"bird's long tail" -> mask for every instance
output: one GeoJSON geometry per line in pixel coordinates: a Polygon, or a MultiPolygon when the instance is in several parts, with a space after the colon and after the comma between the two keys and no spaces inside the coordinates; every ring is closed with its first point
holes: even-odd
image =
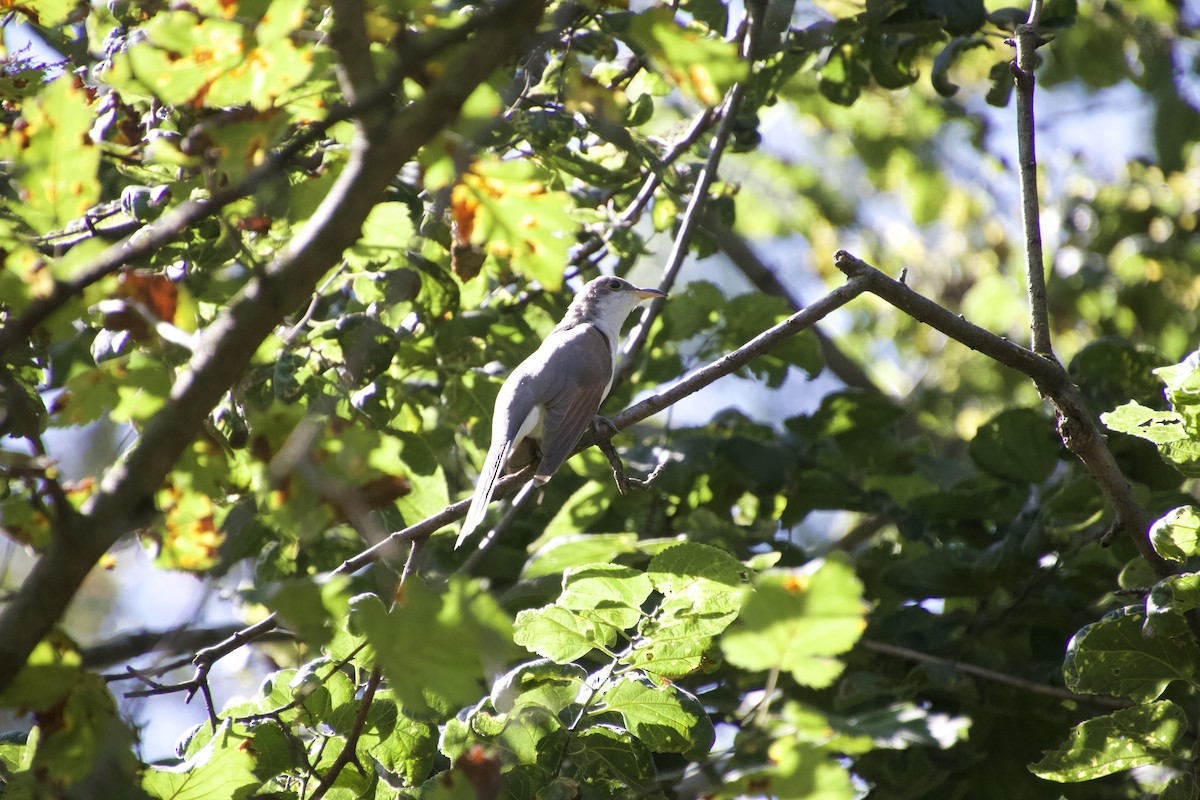
{"type": "Polygon", "coordinates": [[[480,474],[472,501],[455,545],[455,549],[459,548],[476,529],[484,518],[494,493],[496,484],[509,458],[512,448],[511,439],[494,443],[489,451],[483,470],[480,474]]]}

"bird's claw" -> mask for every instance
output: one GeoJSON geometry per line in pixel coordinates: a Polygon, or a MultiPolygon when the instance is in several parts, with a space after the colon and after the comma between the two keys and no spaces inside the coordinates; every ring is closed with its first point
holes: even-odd
{"type": "Polygon", "coordinates": [[[599,414],[594,415],[591,423],[596,435],[601,439],[610,440],[621,432],[615,423],[611,419],[599,414]]]}

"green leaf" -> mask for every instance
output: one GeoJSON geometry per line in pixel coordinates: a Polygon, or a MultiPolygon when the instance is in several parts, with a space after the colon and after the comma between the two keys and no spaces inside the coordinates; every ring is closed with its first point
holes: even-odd
{"type": "Polygon", "coordinates": [[[638,535],[634,533],[611,533],[607,534],[583,534],[556,537],[535,551],[526,564],[522,572],[522,578],[527,579],[563,573],[568,568],[601,562],[611,562],[621,555],[637,552],[638,535]]]}
{"type": "Polygon", "coordinates": [[[1031,409],[1008,409],[1000,413],[979,428],[969,447],[970,456],[982,468],[1002,477],[1022,483],[1043,483],[1057,464],[1061,443],[1054,433],[1050,420],[1041,413],[1031,409]]]}
{"type": "Polygon", "coordinates": [[[399,776],[409,786],[429,775],[437,754],[437,728],[432,723],[415,720],[405,714],[390,693],[380,692],[373,702],[357,745],[357,751],[360,762],[367,763],[372,759],[376,760],[390,772],[399,776]]]}
{"type": "Polygon", "coordinates": [[[1181,641],[1164,638],[1147,638],[1143,632],[1145,614],[1132,607],[1108,614],[1098,622],[1084,626],[1069,642],[1063,670],[1067,687],[1076,692],[1127,697],[1137,702],[1147,702],[1157,699],[1171,681],[1181,680],[1191,684],[1200,660],[1200,648],[1191,640],[1181,641]]]}
{"type": "Polygon", "coordinates": [[[268,721],[252,726],[252,750],[255,759],[254,774],[261,781],[265,781],[303,764],[303,750],[297,743],[290,739],[282,726],[274,721],[268,721]]]}
{"type": "Polygon", "coordinates": [[[708,752],[714,740],[714,728],[701,703],[693,696],[672,684],[657,687],[626,677],[611,685],[602,695],[603,706],[597,708],[597,712],[615,712],[621,715],[627,728],[653,752],[680,752],[689,758],[697,758],[708,752]]]}
{"type": "Polygon", "coordinates": [[[199,20],[190,12],[174,11],[155,15],[143,28],[146,38],[133,45],[122,58],[114,60],[114,70],[108,79],[122,89],[144,95],[148,90],[167,104],[180,104],[202,100],[217,79],[242,62],[246,51],[242,25],[232,21],[213,18],[199,20]]]}
{"type": "Polygon", "coordinates": [[[741,563],[720,549],[708,545],[687,542],[667,548],[654,557],[648,566],[647,574],[654,587],[665,596],[663,607],[676,606],[689,609],[694,614],[721,614],[738,609],[743,584],[741,563]]]}
{"type": "Polygon", "coordinates": [[[0,706],[8,708],[18,708],[36,711],[46,711],[62,703],[64,698],[74,689],[81,677],[81,658],[73,643],[62,633],[53,633],[35,647],[26,663],[9,686],[0,695],[0,706]]]}
{"type": "Polygon", "coordinates": [[[841,561],[827,560],[809,565],[808,569],[776,570],[765,573],[746,601],[737,619],[721,639],[721,647],[726,660],[738,667],[749,670],[779,669],[790,672],[798,683],[819,688],[827,687],[841,673],[843,665],[835,656],[851,649],[865,628],[865,605],[862,598],[862,586],[851,567],[841,561]]]}
{"type": "Polygon", "coordinates": [[[1169,700],[1119,710],[1111,714],[1086,720],[1075,727],[1068,740],[1056,750],[1048,753],[1038,762],[1028,767],[1033,773],[1044,779],[1062,783],[1073,783],[1093,780],[1141,766],[1155,765],[1175,756],[1184,756],[1183,752],[1176,752],[1176,744],[1188,727],[1187,717],[1183,710],[1169,700]]]}
{"type": "Polygon", "coordinates": [[[629,664],[649,674],[672,680],[691,674],[700,668],[712,644],[712,638],[731,623],[736,615],[733,610],[725,613],[700,616],[694,615],[657,614],[642,625],[633,651],[628,659],[629,664]]]}
{"type": "Polygon", "coordinates": [[[593,649],[607,647],[615,640],[616,630],[597,621],[588,620],[569,610],[556,605],[552,605],[541,608],[522,610],[516,617],[514,639],[516,643],[557,663],[566,664],[584,656],[593,649]]]}
{"type": "Polygon", "coordinates": [[[391,475],[403,475],[412,489],[397,500],[397,508],[406,521],[414,521],[427,518],[449,505],[449,491],[444,470],[440,463],[436,448],[437,438],[431,433],[426,432],[421,434],[403,433],[392,434],[403,446],[395,456],[384,448],[377,449],[372,455],[372,465],[391,475]]]}
{"type": "Polygon", "coordinates": [[[350,602],[350,624],[362,631],[375,650],[388,678],[388,683],[406,709],[423,710],[434,700],[451,707],[463,706],[478,696],[478,688],[484,673],[482,659],[485,654],[497,653],[497,640],[488,630],[490,623],[483,614],[491,614],[490,603],[482,610],[473,606],[475,590],[468,588],[463,581],[453,581],[444,594],[438,594],[418,580],[409,579],[393,610],[387,610],[376,595],[360,595],[350,602]]]}
{"type": "Polygon", "coordinates": [[[1194,506],[1182,506],[1174,509],[1159,519],[1152,525],[1150,533],[1151,542],[1157,552],[1164,558],[1177,562],[1181,562],[1200,554],[1200,510],[1194,506]]]}
{"type": "Polygon", "coordinates": [[[541,659],[520,665],[497,679],[493,685],[490,697],[492,704],[499,713],[510,714],[527,707],[538,707],[555,714],[575,701],[580,689],[587,677],[587,671],[574,664],[558,664],[548,659],[541,659]]]}
{"type": "Polygon", "coordinates": [[[566,193],[548,189],[549,177],[528,159],[503,161],[495,159],[476,163],[454,190],[452,199],[460,232],[468,234],[472,243],[486,247],[493,256],[511,260],[512,269],[538,282],[549,291],[556,291],[562,287],[563,267],[577,224],[571,215],[574,204],[566,193]]]}
{"type": "Polygon", "coordinates": [[[609,564],[596,564],[569,570],[563,576],[563,590],[555,604],[565,608],[580,611],[588,610],[597,612],[600,620],[620,629],[626,629],[636,625],[642,617],[640,606],[649,596],[653,588],[650,579],[643,573],[632,568],[609,564]]]}
{"type": "Polygon", "coordinates": [[[1153,586],[1147,599],[1147,633],[1156,636],[1188,636],[1188,627],[1183,615],[1194,608],[1200,608],[1200,573],[1184,573],[1179,575],[1170,576],[1158,582],[1153,586]]]}
{"type": "Polygon", "coordinates": [[[330,623],[335,619],[339,622],[345,618],[349,607],[346,591],[350,578],[340,575],[332,575],[320,580],[310,577],[289,579],[256,591],[252,595],[273,611],[279,614],[288,629],[296,633],[301,640],[313,647],[321,648],[331,640],[333,633],[330,623]]]}
{"type": "Polygon", "coordinates": [[[217,734],[197,755],[177,767],[147,770],[141,787],[150,795],[161,800],[206,800],[213,797],[229,798],[233,800],[249,797],[261,783],[254,775],[254,758],[247,749],[241,747],[241,741],[230,734],[230,721],[226,720],[217,734]]]}
{"type": "Polygon", "coordinates": [[[1069,375],[1079,386],[1090,407],[1097,413],[1113,408],[1130,400],[1141,406],[1161,406],[1164,398],[1161,382],[1153,374],[1153,370],[1163,365],[1163,358],[1151,348],[1135,345],[1127,340],[1115,337],[1104,337],[1090,343],[1071,359],[1068,369],[1069,375]]]}
{"type": "Polygon", "coordinates": [[[384,265],[403,260],[405,251],[414,237],[415,229],[407,206],[399,202],[383,202],[375,206],[365,220],[361,235],[354,245],[345,252],[344,257],[350,266],[357,269],[367,269],[374,265],[384,265]]]}
{"type": "Polygon", "coordinates": [[[652,795],[656,788],[656,773],[650,751],[629,732],[612,725],[592,725],[572,737],[568,746],[567,755],[575,768],[575,774],[589,784],[605,781],[613,781],[626,792],[626,796],[652,795]]]}
{"type": "Polygon", "coordinates": [[[1153,371],[1166,385],[1167,398],[1176,409],[1200,405],[1200,350],[1189,355],[1184,361],[1177,364],[1159,368],[1153,371]]]}
{"type": "Polygon", "coordinates": [[[1111,430],[1139,437],[1157,444],[1164,444],[1188,439],[1188,435],[1184,428],[1183,418],[1175,412],[1153,410],[1131,401],[1105,414],[1100,415],[1101,422],[1111,430]]]}
{"type": "Polygon", "coordinates": [[[768,750],[771,770],[751,776],[749,789],[754,790],[764,782],[768,784],[772,795],[781,798],[803,798],[807,800],[854,800],[860,793],[847,769],[835,760],[834,754],[827,749],[809,744],[792,737],[785,736],[773,741],[768,750]]]}
{"type": "Polygon", "coordinates": [[[0,157],[15,163],[16,169],[13,174],[20,186],[20,202],[10,202],[5,206],[18,215],[38,234],[64,228],[99,200],[100,186],[97,176],[101,154],[88,133],[92,123],[92,110],[85,90],[76,86],[76,76],[65,74],[48,84],[33,101],[23,105],[24,128],[19,133],[9,132],[0,138],[0,157]]]}
{"type": "MultiPolygon", "coordinates": [[[[1200,437],[1190,434],[1187,439],[1159,445],[1161,456],[1186,478],[1200,478],[1200,437]]],[[[1187,423],[1185,419],[1185,428],[1187,423]]]]}
{"type": "Polygon", "coordinates": [[[733,42],[703,36],[699,30],[681,27],[675,20],[674,12],[667,8],[655,8],[643,12],[634,17],[629,30],[630,39],[647,53],[661,74],[708,106],[716,106],[731,86],[747,76],[749,67],[740,57],[733,42]]]}

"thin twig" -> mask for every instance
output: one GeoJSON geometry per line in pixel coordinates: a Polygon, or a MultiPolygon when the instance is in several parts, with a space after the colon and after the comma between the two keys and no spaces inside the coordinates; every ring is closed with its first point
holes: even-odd
{"type": "MultiPolygon", "coordinates": [[[[196,649],[225,640],[239,632],[243,626],[235,625],[222,625],[208,628],[184,627],[162,630],[144,630],[125,633],[112,639],[82,649],[80,654],[84,668],[94,669],[124,662],[151,652],[190,653],[180,664],[162,666],[146,671],[159,674],[190,663],[196,649]]],[[[134,676],[123,673],[102,676],[105,680],[114,681],[124,680],[134,676]]],[[[294,638],[289,631],[272,631],[272,637],[281,640],[294,638]]]]}
{"type": "Polygon", "coordinates": [[[1053,358],[1047,302],[1043,246],[1040,224],[1035,136],[1034,103],[1035,71],[1038,59],[1036,49],[1046,42],[1037,31],[1036,26],[1040,13],[1041,0],[1033,0],[1028,24],[1018,26],[1015,35],[1016,58],[1012,66],[1016,89],[1018,156],[1022,218],[1024,232],[1027,285],[1030,308],[1031,348],[1033,352],[1049,358],[1053,358]]]}
{"type": "Polygon", "coordinates": [[[1117,709],[1125,708],[1131,705],[1128,701],[1105,696],[1077,694],[1066,689],[1048,685],[976,665],[941,657],[899,646],[861,637],[857,643],[859,647],[879,653],[908,660],[950,667],[960,672],[989,681],[1054,699],[1117,709]]]}
{"type": "Polygon", "coordinates": [[[570,741],[575,732],[591,708],[596,698],[611,678],[616,668],[628,654],[628,650],[615,655],[606,667],[592,680],[587,681],[588,694],[584,700],[580,703],[580,707],[575,717],[566,730],[567,735],[564,739],[560,757],[554,771],[556,777],[560,772],[570,745],[570,741]]]}
{"type": "Polygon", "coordinates": [[[529,482],[521,489],[504,515],[488,532],[483,538],[478,546],[462,564],[460,571],[465,574],[470,574],[478,562],[500,537],[515,521],[520,511],[541,487],[533,482],[529,482]]]}
{"type": "Polygon", "coordinates": [[[609,462],[618,491],[622,495],[628,494],[630,489],[647,492],[665,469],[667,461],[660,462],[645,479],[627,476],[621,457],[612,442],[613,437],[619,432],[608,418],[597,415],[595,422],[595,431],[596,445],[606,457],[609,462]]]}
{"type": "MultiPolygon", "coordinates": [[[[688,251],[694,229],[698,223],[711,185],[715,181],[726,145],[737,121],[737,111],[752,79],[748,78],[734,85],[729,91],[719,113],[721,118],[711,142],[709,155],[703,168],[696,181],[658,285],[662,291],[669,292],[673,286],[688,251]]],[[[614,377],[614,386],[628,378],[648,338],[653,323],[661,312],[665,300],[658,297],[649,303],[630,332],[622,351],[622,359],[614,377]]],[[[754,39],[759,26],[752,24],[748,15],[743,21],[743,53],[753,52],[754,39]]]]}
{"type": "Polygon", "coordinates": [[[355,753],[358,742],[364,729],[373,699],[382,677],[381,667],[376,666],[371,672],[363,692],[359,708],[352,726],[346,737],[345,742],[335,761],[331,765],[315,791],[307,800],[321,800],[333,785],[341,771],[356,758],[355,753]]]}

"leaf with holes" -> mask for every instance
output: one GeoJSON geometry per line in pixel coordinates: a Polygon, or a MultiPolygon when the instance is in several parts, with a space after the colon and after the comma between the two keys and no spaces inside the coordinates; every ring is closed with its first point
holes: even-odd
{"type": "Polygon", "coordinates": [[[1175,745],[1188,726],[1186,714],[1180,707],[1168,700],[1120,710],[1108,715],[1087,720],[1077,725],[1066,742],[1056,750],[1048,753],[1038,762],[1029,766],[1030,771],[1044,779],[1064,783],[1072,783],[1093,780],[1137,767],[1158,764],[1167,758],[1184,755],[1175,751],[1175,745]]]}
{"type": "Polygon", "coordinates": [[[1200,650],[1194,641],[1177,641],[1164,638],[1148,638],[1143,634],[1144,612],[1132,607],[1109,614],[1098,622],[1084,626],[1069,642],[1063,670],[1067,687],[1076,692],[1127,697],[1137,702],[1147,702],[1157,699],[1172,681],[1179,680],[1194,684],[1194,676],[1200,661],[1200,650]]]}

